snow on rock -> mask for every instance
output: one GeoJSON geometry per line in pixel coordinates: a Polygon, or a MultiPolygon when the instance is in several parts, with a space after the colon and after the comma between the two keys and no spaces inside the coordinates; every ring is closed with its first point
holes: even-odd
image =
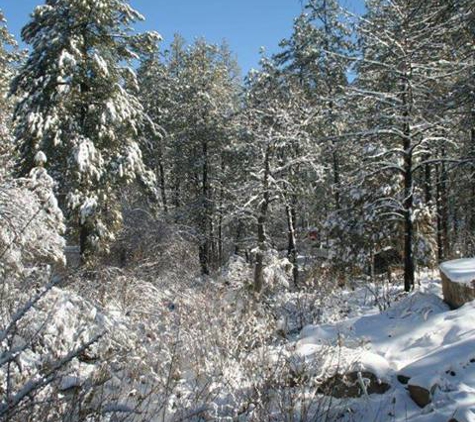
{"type": "Polygon", "coordinates": [[[475,299],[475,259],[460,259],[443,263],[440,267],[442,282],[443,294],[445,302],[454,309],[459,308],[465,304],[475,299]]]}
{"type": "Polygon", "coordinates": [[[370,372],[376,376],[380,380],[389,380],[388,374],[392,371],[386,359],[380,355],[377,354],[370,351],[365,351],[359,356],[358,361],[354,362],[351,369],[354,371],[358,371],[361,372],[366,371],[370,372]]]}
{"type": "Polygon", "coordinates": [[[446,277],[450,279],[453,282],[470,284],[473,281],[475,281],[475,258],[464,258],[445,262],[440,265],[440,269],[446,277]]]}

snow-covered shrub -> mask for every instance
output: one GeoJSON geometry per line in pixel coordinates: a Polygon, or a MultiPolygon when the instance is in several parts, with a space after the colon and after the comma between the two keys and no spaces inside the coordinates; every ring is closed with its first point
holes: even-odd
{"type": "Polygon", "coordinates": [[[233,288],[239,288],[239,286],[247,285],[250,287],[253,282],[252,265],[247,262],[246,259],[241,256],[237,255],[232,255],[225,266],[221,270],[220,280],[233,288]]]}
{"type": "MultiPolygon", "coordinates": [[[[319,290],[317,284],[302,291],[288,291],[278,283],[257,301],[249,285],[252,279],[252,266],[235,256],[219,280],[184,277],[171,277],[161,272],[154,279],[139,266],[127,268],[99,268],[74,275],[67,289],[54,288],[26,314],[19,326],[23,339],[33,339],[21,353],[21,363],[29,370],[22,373],[33,376],[49,365],[80,349],[82,345],[104,333],[93,345],[82,350],[57,370],[55,380],[33,397],[38,401],[46,395],[55,403],[51,414],[76,420],[91,414],[99,421],[108,421],[112,411],[118,417],[133,421],[222,420],[257,421],[273,419],[284,420],[311,420],[314,415],[327,409],[328,403],[315,396],[318,383],[310,377],[322,368],[309,368],[306,360],[299,360],[293,352],[294,343],[288,340],[295,337],[298,328],[309,323],[321,323],[345,317],[340,311],[352,301],[328,290],[319,290]],[[283,335],[282,322],[286,318],[289,329],[283,335]],[[84,413],[78,414],[81,406],[84,413]]],[[[20,373],[16,386],[25,385],[20,373]]],[[[45,406],[34,408],[44,412],[45,406]]]]}
{"type": "MultiPolygon", "coordinates": [[[[60,420],[75,413],[82,400],[76,397],[76,405],[68,396],[73,391],[81,392],[85,397],[91,392],[94,384],[98,384],[102,376],[99,372],[101,368],[92,366],[87,363],[87,356],[97,354],[97,344],[104,330],[105,320],[80,297],[50,285],[40,289],[36,295],[29,295],[9,283],[4,294],[10,297],[9,303],[15,302],[15,313],[10,315],[2,313],[2,329],[0,333],[0,344],[2,351],[0,362],[0,419],[15,421],[44,420],[60,420]]],[[[2,304],[6,301],[4,297],[2,304]]]]}
{"type": "Polygon", "coordinates": [[[90,346],[94,345],[105,328],[105,320],[79,296],[53,286],[60,281],[50,282],[53,274],[65,264],[63,251],[65,242],[61,235],[64,230],[63,217],[53,193],[53,181],[43,167],[36,167],[27,179],[3,180],[0,186],[0,279],[1,283],[0,310],[0,419],[15,421],[44,420],[60,420],[67,415],[77,414],[77,407],[70,405],[75,401],[78,405],[84,401],[76,397],[74,401],[66,400],[67,396],[80,385],[89,386],[81,391],[84,400],[101,378],[98,374],[99,367],[85,366],[80,357],[93,352],[90,346]]]}
{"type": "Polygon", "coordinates": [[[38,167],[33,170],[29,178],[4,181],[0,187],[0,276],[24,274],[25,269],[34,266],[39,263],[63,265],[65,261],[63,250],[65,243],[61,235],[64,231],[63,216],[53,192],[53,181],[44,168],[38,167]]]}
{"type": "MultiPolygon", "coordinates": [[[[276,292],[289,289],[291,284],[292,270],[292,265],[288,259],[280,257],[278,251],[272,249],[267,251],[264,256],[264,296],[274,295],[276,292]]],[[[232,255],[226,265],[222,268],[221,275],[221,280],[234,287],[245,287],[252,288],[252,280],[254,265],[247,262],[243,257],[236,255],[232,255]]]]}
{"type": "Polygon", "coordinates": [[[418,265],[424,268],[429,268],[433,267],[437,261],[436,259],[437,245],[437,236],[434,222],[436,219],[436,210],[434,206],[424,204],[423,200],[420,198],[421,194],[420,193],[415,198],[415,204],[413,212],[413,217],[416,228],[415,235],[414,252],[418,265]]]}
{"type": "Polygon", "coordinates": [[[194,238],[187,229],[161,219],[155,218],[147,208],[129,204],[124,210],[124,228],[120,233],[117,241],[112,248],[111,257],[108,264],[133,271],[148,279],[159,278],[163,276],[185,278],[194,278],[200,271],[199,267],[197,247],[194,238]]]}
{"type": "MultiPolygon", "coordinates": [[[[164,274],[153,279],[141,279],[141,269],[102,269],[77,278],[71,285],[99,306],[107,317],[122,321],[111,335],[113,347],[112,357],[104,363],[111,377],[104,385],[104,390],[114,395],[116,401],[140,412],[133,420],[157,420],[208,419],[234,418],[240,420],[262,420],[261,416],[273,412],[286,402],[303,400],[305,384],[296,371],[291,356],[291,348],[279,332],[278,310],[283,299],[273,299],[274,294],[267,294],[258,302],[246,281],[252,278],[252,267],[236,257],[218,281],[187,278],[171,278],[164,274]],[[278,397],[279,389],[287,396],[278,397]]],[[[276,289],[277,294],[283,294],[284,289],[276,289]]]]}
{"type": "Polygon", "coordinates": [[[264,257],[264,288],[269,292],[273,292],[284,289],[287,290],[290,288],[292,275],[292,265],[288,259],[280,257],[277,250],[268,250],[264,257]]]}

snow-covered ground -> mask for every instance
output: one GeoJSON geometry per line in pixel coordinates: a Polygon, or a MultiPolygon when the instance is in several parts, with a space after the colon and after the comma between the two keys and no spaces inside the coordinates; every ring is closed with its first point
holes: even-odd
{"type": "MultiPolygon", "coordinates": [[[[192,281],[188,286],[163,279],[163,284],[153,284],[114,273],[106,290],[111,296],[95,301],[99,288],[87,286],[93,294],[89,299],[83,294],[87,289],[80,286],[76,289],[55,287],[21,319],[18,333],[11,336],[18,346],[18,369],[11,378],[19,392],[46,367],[101,333],[105,336],[62,368],[55,383],[41,394],[50,395],[56,388],[65,400],[75,391],[90,391],[94,402],[109,414],[126,414],[132,422],[159,420],[174,421],[183,419],[246,422],[268,420],[279,422],[298,420],[447,422],[453,419],[459,422],[475,422],[475,301],[453,311],[441,300],[441,280],[427,277],[413,294],[405,294],[399,284],[376,286],[363,281],[352,283],[343,288],[318,285],[297,291],[282,282],[285,267],[275,267],[268,281],[273,280],[276,288],[256,303],[244,280],[252,275],[243,262],[236,260],[220,280],[192,281]],[[327,381],[349,373],[355,375],[351,382],[361,394],[331,398],[327,381]],[[413,385],[431,393],[431,403],[421,409],[407,391],[413,385]],[[91,389],[98,380],[103,380],[100,398],[91,389]],[[370,394],[377,383],[379,394],[370,394]]],[[[6,384],[8,365],[0,366],[0,383],[6,384]]]]}
{"type": "Polygon", "coordinates": [[[296,353],[307,362],[314,360],[324,363],[322,371],[315,375],[322,378],[329,377],[336,372],[369,371],[390,385],[390,389],[383,395],[374,394],[357,398],[340,400],[341,420],[361,421],[407,421],[446,422],[450,420],[473,422],[475,418],[475,303],[471,302],[459,309],[451,311],[441,299],[440,281],[425,279],[419,289],[382,313],[366,312],[361,315],[335,323],[304,327],[296,346],[296,353]],[[408,385],[422,387],[432,392],[432,403],[422,408],[415,404],[408,392],[408,385]]]}

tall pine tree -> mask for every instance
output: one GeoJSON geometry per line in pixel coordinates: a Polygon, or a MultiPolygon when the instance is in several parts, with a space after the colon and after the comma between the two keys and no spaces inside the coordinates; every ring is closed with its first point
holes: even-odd
{"type": "Polygon", "coordinates": [[[35,157],[44,157],[47,170],[57,183],[57,195],[67,218],[70,239],[79,239],[82,256],[94,249],[105,249],[120,226],[121,221],[119,187],[140,177],[144,182],[149,175],[142,160],[142,154],[137,140],[144,118],[143,108],[137,98],[137,83],[132,61],[154,49],[159,37],[157,33],[135,34],[130,25],[144,18],[129,5],[127,0],[46,0],[45,4],[36,8],[30,21],[22,31],[22,39],[31,46],[30,56],[13,82],[13,93],[20,98],[15,111],[16,135],[19,157],[18,170],[21,175],[27,174],[35,165],[35,157]]]}
{"type": "Polygon", "coordinates": [[[361,19],[359,27],[359,40],[362,51],[362,57],[358,67],[358,77],[351,93],[357,97],[364,111],[361,118],[361,138],[365,144],[363,155],[366,165],[363,177],[367,181],[374,181],[376,176],[379,182],[379,195],[366,205],[367,212],[374,214],[374,218],[387,224],[400,222],[404,265],[405,290],[409,291],[414,285],[416,259],[430,252],[431,232],[423,220],[431,220],[429,195],[423,191],[427,187],[425,172],[434,159],[446,159],[444,151],[451,140],[439,107],[440,93],[434,86],[442,87],[446,70],[443,64],[444,52],[441,48],[448,25],[441,17],[450,6],[445,2],[423,2],[412,0],[372,0],[367,3],[368,13],[361,19]]]}

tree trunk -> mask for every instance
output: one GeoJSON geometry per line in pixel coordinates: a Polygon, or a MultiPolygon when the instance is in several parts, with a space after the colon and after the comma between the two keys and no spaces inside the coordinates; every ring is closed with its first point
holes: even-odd
{"type": "MultiPolygon", "coordinates": [[[[447,258],[449,253],[448,249],[448,220],[447,197],[447,172],[445,163],[441,162],[437,167],[437,234],[438,256],[440,262],[447,258]]],[[[441,156],[445,157],[445,149],[441,149],[441,156]]]]}
{"type": "Polygon", "coordinates": [[[221,212],[218,219],[218,265],[221,267],[223,265],[224,261],[223,239],[223,217],[221,212]]]}
{"type": "Polygon", "coordinates": [[[437,198],[436,203],[437,225],[437,250],[438,258],[439,262],[443,262],[445,253],[443,244],[444,244],[443,240],[442,217],[442,203],[443,199],[442,198],[443,194],[442,191],[441,178],[440,163],[436,168],[436,192],[437,198]]]}
{"type": "Polygon", "coordinates": [[[210,234],[211,226],[209,205],[210,207],[208,172],[208,145],[206,141],[203,141],[202,146],[203,161],[202,170],[202,191],[203,211],[201,232],[200,259],[201,266],[203,275],[210,275],[210,234]]]}
{"type": "Polygon", "coordinates": [[[412,155],[407,151],[405,158],[404,196],[405,194],[404,209],[405,207],[404,216],[404,287],[406,292],[410,291],[414,286],[415,272],[413,250],[414,225],[412,220],[413,202],[413,194],[412,189],[413,185],[412,174],[412,155]]]}
{"type": "MultiPolygon", "coordinates": [[[[404,208],[404,288],[407,293],[414,287],[415,281],[415,274],[414,253],[413,249],[414,237],[413,206],[414,197],[413,196],[413,152],[412,137],[410,125],[411,112],[413,100],[410,86],[407,74],[404,74],[402,96],[403,118],[403,126],[404,174],[404,198],[403,202],[404,208]]],[[[405,67],[405,73],[409,70],[406,62],[405,67]]]]}
{"type": "Polygon", "coordinates": [[[340,171],[339,167],[338,154],[337,154],[335,142],[333,144],[332,161],[333,171],[334,193],[335,206],[336,210],[340,210],[340,171]]]}
{"type": "Polygon", "coordinates": [[[79,238],[80,254],[80,258],[81,264],[85,264],[87,262],[88,250],[88,243],[89,231],[86,225],[87,224],[80,224],[79,229],[79,238]]]}
{"type": "Polygon", "coordinates": [[[224,206],[223,206],[225,198],[223,183],[224,183],[225,165],[222,159],[221,161],[221,183],[219,191],[219,195],[217,211],[218,215],[217,230],[217,262],[219,267],[223,265],[224,261],[223,238],[223,210],[224,206]]]}
{"type": "Polygon", "coordinates": [[[295,286],[299,285],[298,284],[298,278],[299,272],[297,258],[298,254],[295,230],[296,220],[296,208],[297,200],[294,194],[292,197],[291,203],[286,205],[286,209],[288,228],[288,253],[287,255],[289,260],[293,266],[293,278],[295,286]]]}
{"type": "MultiPolygon", "coordinates": [[[[425,200],[426,204],[429,204],[432,200],[432,175],[431,166],[428,164],[425,165],[424,174],[424,182],[425,200]]],[[[429,161],[430,156],[426,155],[424,159],[429,161]]]]}
{"type": "MultiPolygon", "coordinates": [[[[81,83],[80,84],[80,93],[82,97],[80,111],[80,128],[81,132],[84,136],[88,136],[88,126],[87,122],[88,112],[88,100],[87,95],[91,89],[87,83],[87,75],[83,74],[81,83]]],[[[80,258],[81,264],[85,264],[87,260],[87,256],[89,253],[89,245],[88,238],[90,234],[90,230],[87,226],[87,222],[83,222],[79,221],[79,227],[75,227],[79,230],[79,240],[80,258]]],[[[87,26],[82,27],[83,44],[81,48],[81,52],[84,62],[88,61],[87,40],[87,26]]],[[[82,180],[79,184],[83,184],[82,180]]]]}
{"type": "Polygon", "coordinates": [[[168,214],[168,203],[166,191],[165,171],[164,170],[163,160],[162,156],[160,156],[158,166],[160,190],[161,192],[163,208],[165,214],[168,214]]]}
{"type": "Polygon", "coordinates": [[[216,233],[216,228],[213,219],[210,219],[209,224],[208,231],[209,255],[210,270],[215,270],[217,267],[218,245],[216,233]]]}
{"type": "Polygon", "coordinates": [[[264,161],[264,172],[262,185],[263,191],[263,198],[259,210],[257,226],[257,239],[258,245],[256,257],[254,276],[254,290],[258,293],[262,292],[264,281],[264,260],[266,249],[266,235],[265,228],[270,198],[269,185],[271,150],[271,146],[269,145],[266,150],[264,161]]]}
{"type": "MultiPolygon", "coordinates": [[[[441,164],[441,177],[440,181],[441,195],[441,205],[440,209],[441,215],[441,226],[442,236],[441,236],[443,248],[444,255],[443,256],[445,260],[449,255],[449,245],[448,216],[448,204],[447,197],[448,193],[447,189],[448,177],[446,165],[443,161],[441,164]]],[[[442,153],[442,156],[445,156],[445,148],[442,153]]]]}
{"type": "Polygon", "coordinates": [[[244,230],[244,225],[242,221],[240,220],[237,226],[236,231],[234,246],[234,251],[235,255],[240,255],[241,251],[240,244],[241,239],[243,230],[244,230]]]}
{"type": "MultiPolygon", "coordinates": [[[[471,117],[470,140],[470,145],[471,149],[469,157],[470,159],[475,161],[475,92],[471,93],[472,104],[471,117]]],[[[475,233],[475,181],[472,177],[471,184],[472,184],[471,189],[470,207],[468,219],[469,221],[469,226],[468,228],[470,233],[475,233]]],[[[469,252],[473,254],[473,251],[469,252]]]]}

